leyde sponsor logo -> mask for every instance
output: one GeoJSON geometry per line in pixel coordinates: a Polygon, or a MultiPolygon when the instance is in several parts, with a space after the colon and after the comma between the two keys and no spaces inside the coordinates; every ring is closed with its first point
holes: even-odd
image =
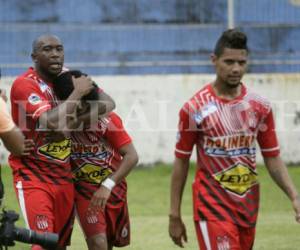
{"type": "Polygon", "coordinates": [[[254,185],[258,183],[257,173],[250,168],[249,166],[241,164],[238,164],[233,166],[214,175],[215,179],[227,190],[236,194],[240,196],[242,196],[254,185]]]}
{"type": "Polygon", "coordinates": [[[65,161],[70,156],[71,152],[71,140],[69,139],[65,139],[65,140],[58,142],[54,142],[46,144],[42,146],[38,149],[38,151],[40,154],[56,160],[65,161]]]}
{"type": "Polygon", "coordinates": [[[77,170],[74,174],[75,174],[76,180],[84,181],[95,184],[99,184],[107,177],[112,173],[111,169],[102,167],[98,165],[95,165],[87,163],[85,164],[83,164],[81,168],[77,170]]]}

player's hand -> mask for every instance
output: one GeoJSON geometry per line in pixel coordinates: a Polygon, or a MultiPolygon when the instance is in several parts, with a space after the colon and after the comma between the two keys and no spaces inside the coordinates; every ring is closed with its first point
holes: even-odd
{"type": "Polygon", "coordinates": [[[31,139],[25,139],[24,142],[24,147],[23,151],[22,156],[26,156],[32,154],[33,149],[34,151],[34,146],[35,144],[33,140],[31,139]]]}
{"type": "Polygon", "coordinates": [[[92,79],[89,77],[82,75],[81,77],[75,78],[73,75],[72,78],[74,89],[74,91],[78,91],[77,92],[80,96],[81,97],[87,95],[94,87],[92,79]]]}
{"type": "Polygon", "coordinates": [[[112,191],[103,186],[99,186],[101,187],[94,193],[92,198],[90,202],[89,209],[90,210],[96,212],[97,212],[100,210],[104,211],[106,204],[111,192],[112,191]]]}
{"type": "Polygon", "coordinates": [[[300,222],[300,198],[298,195],[294,200],[293,198],[292,204],[296,214],[295,217],[296,220],[299,224],[300,222]]]}
{"type": "Polygon", "coordinates": [[[169,215],[169,235],[175,244],[182,248],[184,247],[183,245],[183,241],[186,242],[187,242],[187,238],[186,229],[181,217],[177,217],[169,215]]]}

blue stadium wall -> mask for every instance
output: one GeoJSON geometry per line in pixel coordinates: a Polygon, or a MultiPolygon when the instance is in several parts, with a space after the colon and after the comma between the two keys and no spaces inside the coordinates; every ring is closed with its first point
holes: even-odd
{"type": "MultiPolygon", "coordinates": [[[[216,40],[227,25],[227,0],[219,0],[114,0],[0,0],[0,64],[3,74],[14,75],[21,72],[31,63],[30,54],[32,40],[41,34],[50,33],[58,35],[65,44],[66,64],[73,68],[80,68],[91,74],[149,74],[178,73],[209,73],[214,72],[208,60],[216,40]]],[[[248,34],[251,57],[250,72],[260,73],[267,72],[296,72],[300,70],[300,7],[295,0],[235,0],[235,24],[248,34]]]]}

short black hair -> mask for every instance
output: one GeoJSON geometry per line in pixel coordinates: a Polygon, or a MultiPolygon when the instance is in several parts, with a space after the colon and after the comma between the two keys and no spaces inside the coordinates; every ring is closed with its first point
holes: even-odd
{"type": "MultiPolygon", "coordinates": [[[[72,92],[74,89],[72,78],[73,75],[76,79],[77,78],[83,75],[87,76],[88,75],[84,73],[79,70],[69,70],[71,71],[67,71],[63,72],[56,77],[53,81],[53,89],[56,96],[61,100],[66,100],[72,92]]],[[[82,97],[82,100],[89,101],[95,101],[99,99],[98,91],[98,87],[94,82],[94,88],[86,95],[82,97]]]]}
{"type": "Polygon", "coordinates": [[[54,38],[62,44],[61,40],[60,39],[60,38],[55,35],[49,34],[45,34],[43,35],[42,35],[36,38],[32,43],[32,53],[35,53],[40,49],[41,45],[41,44],[45,39],[54,38]]]}
{"type": "Polygon", "coordinates": [[[229,29],[225,31],[224,31],[221,36],[218,40],[214,49],[214,53],[217,57],[221,56],[225,48],[236,49],[245,49],[248,53],[249,51],[247,44],[247,38],[246,34],[242,32],[237,29],[229,29]]]}

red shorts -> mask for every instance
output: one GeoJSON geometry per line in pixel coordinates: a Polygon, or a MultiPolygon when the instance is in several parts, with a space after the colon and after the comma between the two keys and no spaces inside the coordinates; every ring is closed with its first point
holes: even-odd
{"type": "MultiPolygon", "coordinates": [[[[15,184],[15,189],[24,219],[28,228],[40,232],[51,232],[59,234],[59,245],[64,246],[69,245],[74,219],[74,187],[72,183],[61,185],[57,185],[46,183],[42,183],[27,181],[17,181],[15,184]]],[[[31,249],[41,249],[39,246],[35,245],[31,249]]]]}
{"type": "Polygon", "coordinates": [[[88,208],[90,201],[86,199],[82,196],[80,194],[76,194],[75,204],[76,208],[76,215],[80,221],[80,225],[84,233],[86,238],[89,238],[100,233],[106,234],[107,239],[109,244],[117,247],[121,247],[126,246],[130,244],[130,226],[128,210],[127,201],[120,201],[114,205],[109,199],[105,208],[105,212],[101,211],[96,215],[88,213],[88,208]]]}
{"type": "Polygon", "coordinates": [[[228,222],[220,221],[195,221],[195,226],[200,250],[248,250],[252,249],[254,243],[255,233],[255,228],[250,228],[240,227],[234,224],[228,222]]]}

